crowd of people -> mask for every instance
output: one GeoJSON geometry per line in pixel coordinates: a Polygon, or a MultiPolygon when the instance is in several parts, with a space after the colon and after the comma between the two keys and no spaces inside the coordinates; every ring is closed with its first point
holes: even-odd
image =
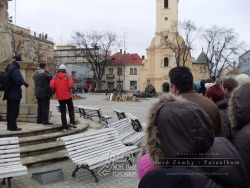
{"type": "MultiPolygon", "coordinates": [[[[171,92],[162,95],[149,109],[148,125],[146,127],[146,136],[141,146],[140,158],[138,164],[138,176],[140,179],[139,188],[176,187],[249,187],[250,171],[250,79],[247,75],[241,74],[235,78],[228,78],[224,79],[220,82],[215,82],[211,79],[207,80],[201,80],[200,84],[194,84],[192,72],[186,67],[176,67],[170,70],[169,75],[171,86],[171,92]]],[[[52,125],[53,123],[49,122],[50,95],[54,92],[58,101],[61,114],[62,130],[67,131],[71,127],[76,128],[75,121],[74,106],[70,89],[73,87],[73,83],[72,76],[67,74],[66,67],[62,64],[55,75],[50,74],[48,69],[44,63],[40,63],[38,70],[34,73],[35,93],[38,102],[37,119],[37,124],[52,125]],[[67,124],[66,111],[68,107],[70,124],[67,124]]],[[[7,100],[7,130],[14,131],[21,131],[22,129],[17,127],[16,120],[19,114],[20,101],[22,97],[21,85],[28,87],[29,85],[22,76],[20,70],[21,57],[17,56],[12,63],[5,70],[11,73],[11,77],[13,81],[13,85],[11,91],[4,93],[4,100],[7,100]]],[[[121,89],[119,90],[111,88],[109,92],[113,92],[122,93],[121,89]]]]}
{"type": "MultiPolygon", "coordinates": [[[[37,113],[37,124],[50,125],[54,125],[49,120],[50,98],[54,92],[59,103],[59,108],[61,113],[62,129],[65,132],[72,128],[70,127],[77,128],[75,121],[74,107],[73,103],[72,96],[70,89],[73,87],[73,83],[72,76],[67,74],[65,65],[61,64],[56,74],[52,75],[49,70],[45,63],[40,63],[38,69],[33,76],[35,87],[35,96],[37,100],[38,104],[37,113]],[[66,111],[67,109],[69,112],[69,118],[70,122],[68,126],[67,122],[66,111]]],[[[21,56],[15,56],[13,62],[7,66],[5,71],[10,73],[10,77],[12,82],[11,90],[7,92],[4,92],[3,100],[7,100],[7,111],[6,115],[7,125],[7,130],[12,131],[22,131],[22,128],[17,127],[16,121],[19,115],[20,102],[22,98],[22,91],[21,86],[29,87],[29,85],[24,79],[20,71],[20,65],[22,62],[21,56]]]]}
{"type": "Polygon", "coordinates": [[[171,86],[171,92],[161,96],[158,101],[153,104],[149,110],[148,124],[146,128],[146,137],[141,146],[140,158],[138,164],[138,176],[140,179],[139,188],[173,187],[249,187],[250,173],[250,88],[250,79],[245,75],[238,75],[235,79],[231,78],[227,78],[220,82],[215,82],[212,80],[202,80],[196,93],[193,81],[193,76],[188,67],[176,67],[170,70],[169,75],[171,86]],[[238,163],[227,163],[225,164],[220,162],[225,160],[229,161],[231,160],[238,161],[238,163]],[[191,160],[200,162],[193,165],[186,162],[191,160]],[[179,165],[172,161],[182,161],[179,165]]]}

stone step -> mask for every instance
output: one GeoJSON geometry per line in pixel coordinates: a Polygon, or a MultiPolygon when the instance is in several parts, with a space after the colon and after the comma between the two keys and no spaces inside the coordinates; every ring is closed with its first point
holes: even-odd
{"type": "Polygon", "coordinates": [[[36,165],[44,163],[49,162],[60,160],[67,158],[67,151],[65,150],[61,150],[51,153],[49,153],[37,155],[25,157],[21,157],[21,161],[23,165],[30,166],[36,164],[36,165]]]}
{"type": "Polygon", "coordinates": [[[60,131],[56,132],[49,133],[36,135],[35,136],[19,137],[19,144],[22,148],[22,146],[32,145],[54,141],[58,138],[63,136],[72,135],[70,134],[75,134],[86,131],[88,126],[89,125],[83,124],[79,124],[78,123],[77,128],[72,128],[71,130],[64,132],[60,129],[60,131]]]}
{"type": "Polygon", "coordinates": [[[23,128],[23,130],[21,131],[7,131],[7,125],[6,127],[6,131],[0,132],[0,137],[19,137],[19,138],[32,136],[44,134],[49,133],[57,132],[61,130],[62,125],[60,123],[53,125],[45,125],[39,124],[39,125],[35,123],[30,123],[28,127],[27,126],[24,128],[23,127],[21,123],[18,123],[18,126],[22,128],[23,128]]]}
{"type": "Polygon", "coordinates": [[[65,149],[64,142],[60,140],[56,140],[58,141],[55,141],[44,143],[32,145],[29,145],[20,147],[20,154],[21,158],[24,157],[32,156],[37,155],[48,153],[54,153],[58,151],[58,150],[62,150],[65,149]]]}

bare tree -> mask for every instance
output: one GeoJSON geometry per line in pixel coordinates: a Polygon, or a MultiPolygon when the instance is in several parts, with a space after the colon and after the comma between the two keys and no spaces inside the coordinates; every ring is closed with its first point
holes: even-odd
{"type": "Polygon", "coordinates": [[[82,57],[87,60],[88,63],[90,63],[91,68],[93,72],[93,78],[96,84],[96,89],[99,90],[101,85],[101,81],[103,76],[103,72],[106,65],[109,63],[108,58],[110,55],[112,48],[117,47],[115,46],[119,44],[118,42],[118,38],[117,34],[109,31],[105,32],[101,32],[94,30],[90,31],[92,32],[85,31],[87,32],[83,32],[75,31],[73,35],[72,36],[73,42],[77,47],[77,54],[75,55],[82,57]]]}
{"type": "Polygon", "coordinates": [[[202,28],[197,28],[193,21],[189,20],[187,21],[174,21],[171,26],[169,30],[159,33],[161,37],[163,46],[166,48],[170,48],[173,52],[173,54],[176,64],[176,66],[185,66],[189,56],[191,56],[190,51],[190,50],[194,49],[194,42],[197,37],[198,37],[202,30],[202,28]]]}
{"type": "Polygon", "coordinates": [[[24,41],[24,37],[21,35],[12,34],[11,40],[11,44],[12,50],[14,55],[18,55],[22,54],[22,52],[24,41]]]}
{"type": "Polygon", "coordinates": [[[212,67],[210,67],[211,71],[210,72],[210,78],[216,79],[220,76],[221,70],[228,65],[236,66],[236,58],[242,53],[246,46],[245,42],[239,41],[239,35],[233,29],[221,28],[217,26],[213,26],[210,28],[205,30],[201,37],[202,39],[205,43],[206,48],[205,52],[208,58],[208,61],[212,61],[212,67]]]}

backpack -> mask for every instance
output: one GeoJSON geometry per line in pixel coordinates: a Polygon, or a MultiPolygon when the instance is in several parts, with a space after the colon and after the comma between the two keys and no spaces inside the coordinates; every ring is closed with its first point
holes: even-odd
{"type": "Polygon", "coordinates": [[[5,70],[6,71],[1,71],[0,74],[0,91],[8,92],[11,91],[13,83],[13,82],[10,75],[11,75],[11,74],[16,68],[17,67],[13,68],[9,73],[7,70],[10,65],[8,65],[5,70]]]}

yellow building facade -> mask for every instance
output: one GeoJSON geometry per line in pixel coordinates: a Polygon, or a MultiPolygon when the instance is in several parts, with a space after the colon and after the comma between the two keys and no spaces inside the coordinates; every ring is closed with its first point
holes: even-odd
{"type": "MultiPolygon", "coordinates": [[[[157,92],[168,92],[170,87],[170,82],[168,74],[171,69],[177,66],[175,60],[174,54],[172,49],[167,47],[163,44],[164,42],[160,33],[167,32],[169,36],[173,32],[177,31],[171,31],[172,27],[171,26],[173,23],[178,21],[178,6],[179,0],[156,0],[156,25],[155,36],[152,40],[150,46],[146,50],[147,58],[143,62],[144,66],[140,71],[140,91],[144,91],[148,83],[152,84],[155,88],[157,92]]],[[[209,78],[210,74],[208,69],[207,62],[196,62],[189,52],[185,66],[189,67],[192,73],[194,78],[194,82],[198,82],[202,79],[209,78]]],[[[179,40],[183,40],[180,35],[179,40]]]]}

